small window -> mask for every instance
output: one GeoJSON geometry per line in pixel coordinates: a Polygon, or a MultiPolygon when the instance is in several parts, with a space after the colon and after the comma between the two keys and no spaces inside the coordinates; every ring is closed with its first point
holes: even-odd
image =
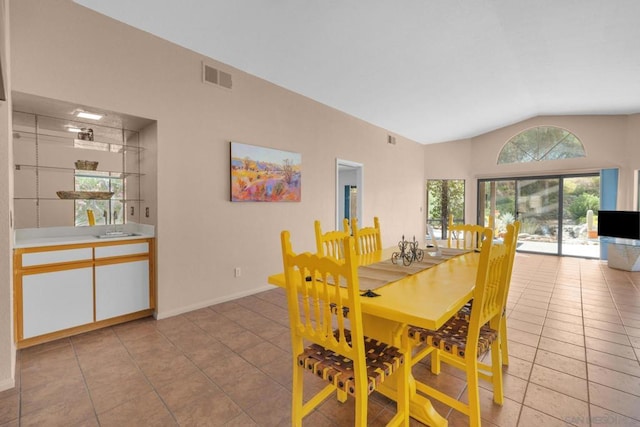
{"type": "Polygon", "coordinates": [[[89,225],[87,210],[93,211],[96,225],[123,224],[124,220],[123,204],[124,194],[123,179],[119,177],[112,177],[107,173],[104,177],[94,176],[75,176],[75,191],[111,191],[115,193],[112,199],[106,200],[75,200],[75,226],[84,226],[89,225]]]}
{"type": "Polygon", "coordinates": [[[449,216],[453,215],[454,223],[465,223],[464,215],[465,207],[464,203],[465,195],[465,181],[460,179],[452,180],[427,180],[426,187],[427,211],[427,223],[432,225],[437,238],[447,235],[447,225],[449,216]]]}
{"type": "Polygon", "coordinates": [[[586,156],[582,142],[572,133],[562,128],[550,126],[541,126],[526,130],[513,137],[505,144],[498,157],[498,164],[537,162],[542,161],[582,157],[586,156]]]}

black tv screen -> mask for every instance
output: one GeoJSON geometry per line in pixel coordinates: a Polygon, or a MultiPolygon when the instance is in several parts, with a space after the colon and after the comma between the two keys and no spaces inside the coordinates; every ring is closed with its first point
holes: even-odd
{"type": "Polygon", "coordinates": [[[612,211],[600,210],[598,213],[598,236],[614,237],[630,239],[640,239],[640,212],[634,211],[612,211]]]}

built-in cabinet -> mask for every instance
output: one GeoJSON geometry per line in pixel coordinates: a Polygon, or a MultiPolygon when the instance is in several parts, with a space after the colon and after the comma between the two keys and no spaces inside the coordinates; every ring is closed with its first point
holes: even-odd
{"type": "Polygon", "coordinates": [[[40,247],[20,248],[14,250],[14,298],[15,340],[20,348],[151,315],[155,307],[154,262],[154,238],[40,247]]]}

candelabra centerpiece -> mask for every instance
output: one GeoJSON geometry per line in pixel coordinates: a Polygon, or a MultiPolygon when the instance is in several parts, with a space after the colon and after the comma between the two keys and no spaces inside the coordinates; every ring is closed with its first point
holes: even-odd
{"type": "Polygon", "coordinates": [[[409,266],[413,261],[421,262],[424,256],[424,251],[418,247],[419,245],[414,236],[412,241],[407,241],[403,235],[402,240],[398,242],[399,252],[393,252],[391,258],[392,264],[399,264],[400,260],[404,266],[409,266]]]}

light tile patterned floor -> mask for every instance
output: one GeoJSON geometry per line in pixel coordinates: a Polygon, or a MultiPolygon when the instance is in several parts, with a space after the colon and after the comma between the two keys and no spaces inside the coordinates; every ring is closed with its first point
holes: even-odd
{"type": "MultiPolygon", "coordinates": [[[[287,310],[283,290],[274,290],[159,321],[146,319],[22,350],[18,353],[17,388],[0,393],[0,426],[169,426],[173,425],[288,426],[291,382],[287,310]]],[[[640,426],[640,274],[613,270],[597,260],[517,254],[508,306],[510,365],[505,370],[505,405],[493,405],[490,385],[482,383],[482,409],[484,426],[640,426]]],[[[353,406],[330,399],[306,420],[305,426],[349,426],[353,424],[353,406]]],[[[425,362],[414,367],[415,376],[464,399],[466,394],[463,374],[446,366],[438,377],[431,375],[425,362]]],[[[393,403],[375,394],[370,405],[370,425],[383,425],[395,411],[393,403]]],[[[436,402],[437,410],[448,417],[451,426],[467,426],[466,417],[436,402]]],[[[317,386],[313,377],[307,383],[312,387],[317,386]]]]}

